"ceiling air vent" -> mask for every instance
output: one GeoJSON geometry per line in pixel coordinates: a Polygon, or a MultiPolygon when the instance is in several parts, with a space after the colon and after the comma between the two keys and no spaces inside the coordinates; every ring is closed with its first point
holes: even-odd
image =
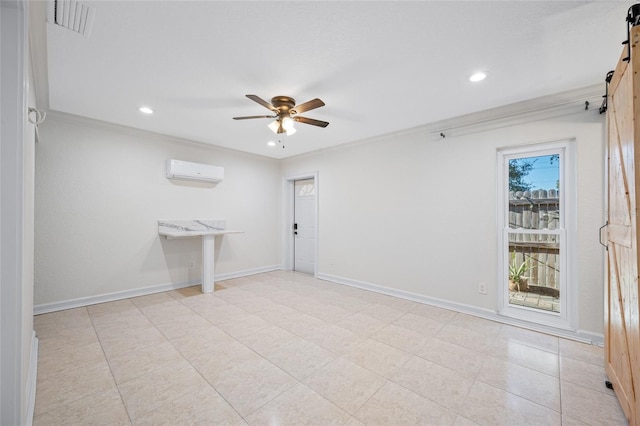
{"type": "Polygon", "coordinates": [[[90,34],[93,21],[94,9],[86,4],[75,0],[53,0],[50,12],[50,22],[67,29],[88,37],[90,34]]]}

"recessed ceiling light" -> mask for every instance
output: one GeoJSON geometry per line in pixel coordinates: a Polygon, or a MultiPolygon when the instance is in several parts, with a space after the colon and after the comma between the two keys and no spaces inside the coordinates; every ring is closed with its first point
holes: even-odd
{"type": "Polygon", "coordinates": [[[470,76],[469,80],[472,82],[477,82],[481,81],[485,79],[487,75],[483,72],[478,72],[470,76]]]}
{"type": "Polygon", "coordinates": [[[143,106],[139,108],[139,111],[145,114],[153,114],[154,112],[151,108],[146,106],[143,106]]]}
{"type": "Polygon", "coordinates": [[[269,141],[268,143],[267,141],[267,145],[271,147],[277,146],[275,145],[277,144],[273,141],[269,141]]]}

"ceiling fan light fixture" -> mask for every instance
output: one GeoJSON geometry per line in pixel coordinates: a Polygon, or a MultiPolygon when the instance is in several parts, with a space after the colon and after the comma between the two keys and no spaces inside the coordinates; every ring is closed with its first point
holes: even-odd
{"type": "Polygon", "coordinates": [[[293,135],[296,131],[294,122],[298,122],[323,128],[329,126],[328,122],[323,121],[301,116],[299,114],[324,106],[324,102],[318,98],[296,105],[295,99],[287,96],[277,96],[272,98],[270,103],[255,95],[249,94],[245,96],[276,114],[274,115],[246,116],[238,117],[233,117],[234,120],[239,120],[263,118],[272,118],[276,119],[267,126],[278,135],[285,133],[288,136],[293,135]]]}
{"type": "Polygon", "coordinates": [[[283,127],[286,130],[284,131],[289,131],[293,129],[294,129],[294,120],[289,117],[285,117],[282,121],[283,127]]]}
{"type": "Polygon", "coordinates": [[[297,131],[294,127],[294,121],[293,119],[289,117],[285,117],[282,121],[282,127],[288,136],[294,135],[293,134],[297,131]]]}
{"type": "Polygon", "coordinates": [[[280,124],[278,120],[273,120],[275,121],[271,122],[268,126],[273,132],[277,134],[280,126],[280,124]]]}

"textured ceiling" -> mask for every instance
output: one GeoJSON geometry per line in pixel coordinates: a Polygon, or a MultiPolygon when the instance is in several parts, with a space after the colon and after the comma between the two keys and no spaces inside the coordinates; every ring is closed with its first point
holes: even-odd
{"type": "Polygon", "coordinates": [[[287,157],[529,99],[603,82],[606,72],[614,68],[621,51],[621,42],[626,36],[625,18],[630,2],[536,1],[351,1],[347,2],[229,1],[89,1],[95,16],[89,37],[46,23],[48,96],[50,109],[276,158],[287,157]],[[297,123],[297,134],[284,138],[285,149],[265,145],[277,137],[267,127],[268,119],[234,121],[233,116],[270,114],[267,110],[243,95],[252,93],[267,100],[276,95],[292,96],[300,103],[319,96],[327,105],[301,115],[331,122],[325,129],[297,123]],[[481,69],[489,75],[482,83],[469,83],[468,76],[481,69]],[[150,105],[157,113],[146,117],[136,110],[142,105],[150,105]]]}

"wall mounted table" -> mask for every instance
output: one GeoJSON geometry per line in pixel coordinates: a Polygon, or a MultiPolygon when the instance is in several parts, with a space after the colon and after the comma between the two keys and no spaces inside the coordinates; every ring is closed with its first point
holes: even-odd
{"type": "Polygon", "coordinates": [[[158,233],[168,239],[200,237],[202,241],[202,293],[209,293],[214,291],[214,278],[215,266],[214,262],[215,250],[215,237],[230,234],[234,234],[243,233],[244,231],[226,229],[226,222],[223,220],[204,220],[182,221],[174,221],[162,220],[158,222],[158,233]]]}

